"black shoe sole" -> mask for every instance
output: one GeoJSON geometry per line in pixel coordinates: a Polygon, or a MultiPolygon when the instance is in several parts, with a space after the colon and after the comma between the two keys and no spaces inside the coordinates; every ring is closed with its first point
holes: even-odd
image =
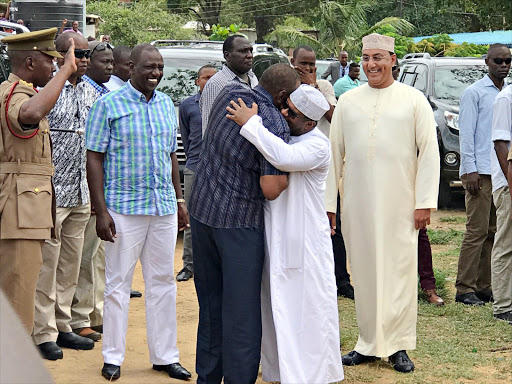
{"type": "Polygon", "coordinates": [[[164,364],[163,366],[157,365],[153,365],[153,369],[160,372],[163,371],[164,371],[172,378],[185,381],[189,380],[191,378],[191,374],[190,376],[180,377],[174,376],[170,374],[169,373],[166,369],[166,367],[164,364]]]}
{"type": "Polygon", "coordinates": [[[106,379],[110,381],[111,380],[116,380],[120,378],[120,373],[119,375],[113,374],[115,375],[111,375],[106,372],[105,373],[102,369],[102,376],[106,379]]]}
{"type": "Polygon", "coordinates": [[[60,354],[56,353],[51,355],[47,355],[40,352],[41,357],[44,359],[52,361],[55,361],[59,359],[63,359],[63,353],[61,352],[60,354]]]}
{"type": "Polygon", "coordinates": [[[94,342],[90,345],[77,346],[75,345],[67,345],[57,342],[57,345],[61,348],[65,348],[79,350],[92,350],[94,347],[94,342]]]}

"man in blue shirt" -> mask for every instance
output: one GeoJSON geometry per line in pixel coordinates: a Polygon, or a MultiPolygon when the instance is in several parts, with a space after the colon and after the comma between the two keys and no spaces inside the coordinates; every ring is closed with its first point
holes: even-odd
{"type": "Polygon", "coordinates": [[[348,75],[337,80],[333,87],[335,94],[336,98],[339,98],[343,94],[349,90],[358,87],[360,84],[359,79],[360,71],[360,67],[358,63],[350,63],[350,67],[348,75]]]}
{"type": "MultiPolygon", "coordinates": [[[[195,81],[199,89],[198,93],[183,100],[180,105],[179,110],[179,123],[181,136],[185,152],[187,158],[184,173],[184,197],[186,202],[189,202],[191,189],[194,179],[196,166],[198,161],[202,143],[202,122],[201,113],[199,107],[199,101],[204,87],[208,80],[217,72],[216,68],[210,65],[205,65],[199,69],[197,78],[195,81]]],[[[183,243],[183,253],[182,257],[183,263],[183,268],[176,276],[176,281],[188,281],[193,275],[193,259],[192,240],[190,228],[184,230],[183,243]]]]}
{"type": "Polygon", "coordinates": [[[88,182],[97,222],[96,227],[98,236],[106,241],[105,248],[106,252],[103,356],[104,360],[102,375],[109,380],[118,379],[125,354],[126,337],[131,282],[137,261],[141,262],[146,287],[147,335],[150,359],[156,371],[166,371],[171,377],[187,381],[192,375],[179,364],[179,352],[177,346],[176,301],[176,286],[173,272],[175,243],[178,231],[188,226],[188,213],[182,198],[177,157],[177,122],[172,99],[155,89],[163,76],[164,61],[157,48],[148,44],[140,44],[132,50],[130,67],[132,71],[131,80],[123,87],[104,96],[96,101],[88,115],[86,133],[88,182]]]}
{"type": "Polygon", "coordinates": [[[471,85],[462,93],[460,101],[459,127],[461,163],[459,173],[466,192],[465,199],[467,219],[465,235],[461,246],[456,283],[456,301],[468,305],[481,305],[492,300],[490,257],[496,230],[496,209],[492,202],[491,163],[491,157],[496,158],[496,151],[491,151],[492,145],[492,118],[494,99],[505,85],[504,81],[510,69],[511,50],[501,44],[494,44],[490,46],[485,62],[489,69],[488,75],[471,85]]]}
{"type": "Polygon", "coordinates": [[[254,383],[257,378],[260,360],[261,340],[261,303],[260,296],[264,255],[264,227],[263,208],[265,199],[274,200],[288,185],[287,176],[267,162],[254,146],[239,134],[240,126],[225,117],[230,101],[242,98],[247,105],[257,102],[264,126],[287,142],[289,138],[289,128],[278,108],[300,84],[300,78],[295,69],[286,64],[277,64],[268,68],[261,77],[259,85],[252,90],[236,84],[223,89],[217,97],[212,107],[192,190],[190,208],[194,255],[194,278],[200,309],[197,341],[196,368],[198,384],[221,383],[224,376],[224,383],[254,383]]]}

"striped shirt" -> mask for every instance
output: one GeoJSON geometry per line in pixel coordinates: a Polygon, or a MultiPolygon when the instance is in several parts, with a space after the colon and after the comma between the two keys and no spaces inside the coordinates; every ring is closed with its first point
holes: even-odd
{"type": "Polygon", "coordinates": [[[213,77],[208,80],[201,94],[199,105],[202,117],[202,135],[204,137],[211,109],[217,97],[221,91],[223,89],[229,85],[239,85],[248,89],[253,88],[258,85],[258,79],[251,69],[247,74],[250,82],[250,85],[237,76],[234,72],[230,70],[228,66],[224,65],[221,71],[217,72],[213,77]]]}
{"type": "Polygon", "coordinates": [[[110,90],[105,85],[96,83],[96,82],[86,75],[82,76],[82,79],[92,85],[97,92],[99,96],[97,97],[99,97],[109,92],[110,90]]]}
{"type": "Polygon", "coordinates": [[[287,174],[274,168],[252,144],[239,134],[241,127],[233,121],[226,118],[226,108],[231,100],[242,98],[247,105],[258,104],[258,113],[266,127],[277,136],[288,142],[289,138],[289,128],[279,110],[274,106],[272,97],[264,88],[257,86],[252,90],[235,84],[220,92],[213,106],[207,131],[203,139],[202,151],[196,169],[195,179],[188,208],[191,215],[200,222],[214,228],[244,228],[263,229],[264,225],[263,209],[264,197],[260,185],[260,177],[264,175],[280,175],[287,174]]]}
{"type": "Polygon", "coordinates": [[[105,95],[95,102],[88,116],[86,128],[86,148],[91,151],[105,153],[103,166],[104,170],[104,190],[107,207],[118,213],[128,215],[153,215],[160,216],[177,213],[177,207],[175,191],[172,182],[172,166],[170,154],[177,150],[177,121],[172,100],[165,94],[155,91],[149,101],[128,82],[126,86],[105,95]]]}

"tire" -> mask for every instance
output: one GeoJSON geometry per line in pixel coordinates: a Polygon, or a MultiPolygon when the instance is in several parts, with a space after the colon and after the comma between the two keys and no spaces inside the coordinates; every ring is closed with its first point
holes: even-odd
{"type": "Polygon", "coordinates": [[[445,180],[440,180],[439,190],[438,201],[438,208],[450,208],[452,205],[452,196],[451,189],[448,183],[449,182],[443,181],[445,180]]]}

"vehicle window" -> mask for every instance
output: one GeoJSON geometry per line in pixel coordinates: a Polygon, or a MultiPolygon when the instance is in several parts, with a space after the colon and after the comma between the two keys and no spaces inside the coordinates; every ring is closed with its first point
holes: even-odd
{"type": "Polygon", "coordinates": [[[403,74],[400,81],[405,84],[411,86],[413,85],[417,74],[413,73],[405,72],[407,73],[403,73],[403,74]]]}
{"type": "Polygon", "coordinates": [[[252,69],[257,78],[259,79],[265,70],[272,65],[280,62],[279,57],[280,56],[274,55],[255,55],[253,58],[253,64],[252,69]]]}
{"type": "Polygon", "coordinates": [[[416,78],[413,85],[414,87],[415,88],[423,92],[426,92],[427,88],[428,71],[428,67],[425,65],[418,65],[416,69],[416,78]]]}
{"type": "Polygon", "coordinates": [[[197,89],[195,82],[199,68],[207,64],[212,65],[219,70],[222,68],[222,62],[220,61],[197,58],[164,58],[164,75],[159,85],[158,90],[169,95],[175,104],[179,104],[183,99],[196,93],[197,89]]]}
{"type": "Polygon", "coordinates": [[[434,93],[437,99],[445,100],[448,104],[458,105],[461,94],[467,87],[485,76],[487,72],[487,68],[483,65],[477,66],[467,66],[437,67],[434,76],[434,93]]]}

